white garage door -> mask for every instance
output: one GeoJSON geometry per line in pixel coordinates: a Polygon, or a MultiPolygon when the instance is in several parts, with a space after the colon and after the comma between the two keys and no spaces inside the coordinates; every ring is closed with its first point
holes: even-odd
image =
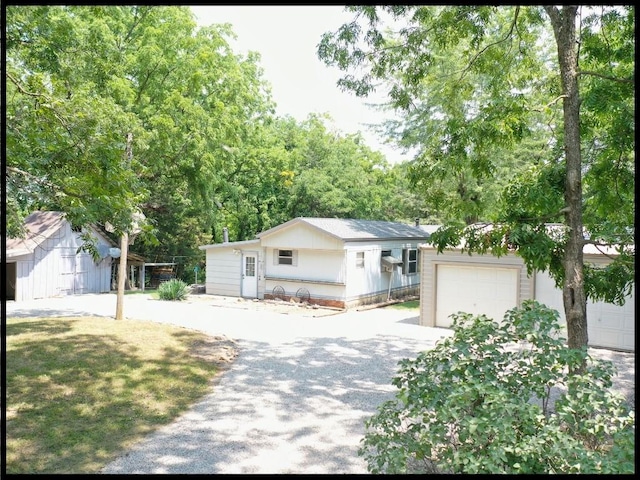
{"type": "MultiPolygon", "coordinates": [[[[593,346],[630,351],[635,351],[635,305],[634,292],[622,307],[603,302],[587,302],[587,320],[589,345],[593,346]]],[[[553,281],[546,272],[537,272],[535,280],[535,296],[536,300],[559,311],[562,324],[565,328],[566,337],[566,323],[562,298],[562,290],[556,288],[553,281]]]]}
{"type": "Polygon", "coordinates": [[[505,312],[517,305],[518,293],[518,269],[506,268],[445,265],[436,265],[436,312],[435,325],[441,327],[450,327],[452,320],[449,316],[460,311],[476,315],[483,314],[497,322],[501,322],[505,312]]]}

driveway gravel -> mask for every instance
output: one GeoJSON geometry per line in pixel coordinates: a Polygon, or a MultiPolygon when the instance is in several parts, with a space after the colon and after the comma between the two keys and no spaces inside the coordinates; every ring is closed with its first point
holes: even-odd
{"type": "MultiPolygon", "coordinates": [[[[126,295],[124,305],[124,317],[168,323],[235,340],[240,352],[229,368],[216,378],[208,395],[175,421],[151,434],[104,468],[104,474],[352,474],[367,473],[365,462],[356,453],[364,432],[364,421],[376,412],[377,407],[396,393],[391,381],[401,359],[415,356],[452,332],[447,329],[418,326],[418,311],[385,308],[339,311],[205,295],[190,296],[186,302],[169,302],[152,299],[149,295],[126,295]]],[[[7,317],[95,315],[114,318],[116,305],[115,294],[64,297],[26,302],[6,302],[7,317]]],[[[620,374],[614,384],[633,402],[635,387],[635,354],[592,349],[593,354],[616,361],[620,374]]]]}

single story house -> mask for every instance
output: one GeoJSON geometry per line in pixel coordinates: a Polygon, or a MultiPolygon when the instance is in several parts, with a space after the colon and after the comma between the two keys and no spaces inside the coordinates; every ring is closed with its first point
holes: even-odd
{"type": "Polygon", "coordinates": [[[35,211],[25,219],[26,238],[7,238],[4,260],[5,268],[5,299],[20,301],[66,295],[110,292],[112,258],[110,252],[115,245],[106,235],[97,228],[91,227],[87,229],[97,240],[97,246],[102,258],[96,264],[89,253],[77,249],[84,243],[80,236],[82,232],[73,228],[61,212],[47,211],[35,211]]]}
{"type": "MultiPolygon", "coordinates": [[[[507,310],[520,305],[524,299],[534,299],[558,311],[563,325],[565,320],[561,289],[555,287],[554,282],[546,272],[535,272],[530,277],[522,259],[513,253],[498,257],[490,255],[471,255],[458,249],[449,249],[439,254],[433,245],[423,243],[420,247],[420,268],[421,272],[420,295],[420,324],[425,326],[448,327],[452,324],[449,315],[461,311],[474,314],[483,314],[500,322],[507,310]]],[[[622,307],[603,302],[587,301],[588,338],[590,346],[626,351],[635,351],[635,285],[633,292],[622,307]]],[[[584,261],[599,265],[610,261],[608,257],[588,244],[584,250],[584,261]]]]}
{"type": "Polygon", "coordinates": [[[349,219],[298,217],[256,235],[256,239],[200,246],[206,253],[205,292],[209,294],[237,297],[267,299],[280,298],[284,300],[296,299],[323,306],[346,308],[418,294],[420,278],[419,272],[418,245],[428,240],[429,234],[418,226],[395,222],[349,219]]]}

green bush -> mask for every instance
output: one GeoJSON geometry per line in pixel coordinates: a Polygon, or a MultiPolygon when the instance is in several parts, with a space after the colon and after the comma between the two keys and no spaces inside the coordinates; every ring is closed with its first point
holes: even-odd
{"type": "Polygon", "coordinates": [[[185,300],[189,292],[188,285],[184,281],[177,279],[171,279],[160,284],[158,288],[158,295],[161,300],[185,300]]]}
{"type": "Polygon", "coordinates": [[[421,353],[414,359],[401,360],[393,384],[400,389],[394,399],[382,404],[375,415],[365,422],[366,431],[358,453],[365,458],[370,473],[543,473],[635,473],[635,413],[621,395],[610,390],[615,369],[612,362],[591,358],[586,351],[569,350],[560,336],[559,313],[533,301],[526,301],[523,306],[509,311],[500,325],[483,315],[474,317],[464,313],[453,315],[453,335],[437,343],[433,349],[421,353]]]}

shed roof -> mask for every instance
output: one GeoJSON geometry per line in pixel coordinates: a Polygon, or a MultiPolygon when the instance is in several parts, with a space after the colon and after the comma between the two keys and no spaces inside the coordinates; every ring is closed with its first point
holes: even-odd
{"type": "Polygon", "coordinates": [[[31,253],[42,243],[60,229],[64,221],[64,216],[62,212],[48,211],[35,211],[25,218],[24,224],[26,233],[24,238],[6,238],[6,257],[13,257],[31,253]]]}
{"type": "Polygon", "coordinates": [[[419,227],[399,222],[373,220],[307,217],[299,217],[260,233],[256,237],[261,238],[293,226],[301,224],[308,225],[333,237],[346,241],[411,239],[424,240],[429,239],[429,233],[419,227]]]}
{"type": "MultiPolygon", "coordinates": [[[[6,257],[10,258],[28,254],[33,252],[36,248],[61,228],[66,220],[63,212],[55,211],[35,211],[24,219],[25,234],[25,238],[6,238],[6,257]]],[[[106,235],[105,239],[111,244],[115,245],[106,235]]],[[[101,232],[97,227],[92,226],[97,232],[101,232]]]]}

